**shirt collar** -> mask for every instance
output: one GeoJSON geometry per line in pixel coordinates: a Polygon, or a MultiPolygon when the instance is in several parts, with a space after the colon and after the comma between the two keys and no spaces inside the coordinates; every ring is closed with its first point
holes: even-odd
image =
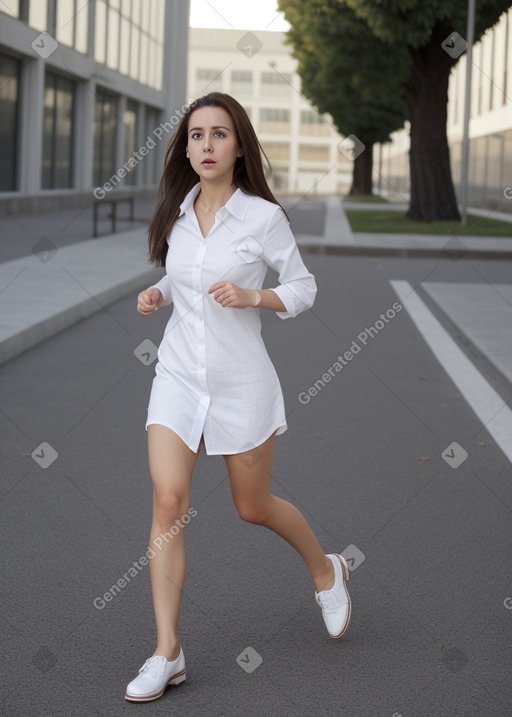
{"type": "MultiPolygon", "coordinates": [[[[244,192],[238,187],[226,204],[217,212],[221,220],[225,219],[228,213],[241,221],[244,219],[250,202],[252,197],[244,192]]],[[[188,193],[180,206],[180,211],[179,216],[186,213],[193,213],[194,202],[201,188],[201,184],[199,181],[188,193]]]]}

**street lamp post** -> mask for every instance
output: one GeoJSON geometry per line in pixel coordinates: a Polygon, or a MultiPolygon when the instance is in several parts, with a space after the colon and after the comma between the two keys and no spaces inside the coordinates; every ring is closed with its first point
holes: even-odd
{"type": "Polygon", "coordinates": [[[466,56],[466,75],[465,100],[462,151],[461,182],[461,225],[466,227],[467,221],[468,183],[469,153],[469,127],[471,100],[472,53],[473,48],[475,9],[475,0],[468,0],[468,11],[466,40],[468,44],[466,56]]]}

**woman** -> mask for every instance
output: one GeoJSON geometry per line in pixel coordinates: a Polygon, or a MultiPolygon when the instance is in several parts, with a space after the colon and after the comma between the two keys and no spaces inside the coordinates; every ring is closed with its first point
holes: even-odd
{"type": "Polygon", "coordinates": [[[285,213],[272,194],[265,179],[262,162],[263,151],[244,108],[230,95],[214,92],[196,100],[179,125],[167,151],[158,204],[149,229],[150,262],[167,269],[165,278],[139,294],[137,309],[144,316],[173,303],[173,311],[160,346],[149,403],[147,421],[149,464],[154,491],[151,542],[155,547],[149,564],[158,637],[156,649],[126,690],[127,701],[149,701],[161,697],[167,685],[185,681],[185,660],[178,636],[179,607],[185,576],[185,525],[189,520],[191,477],[203,442],[207,455],[224,455],[234,502],[242,519],[272,529],[300,553],[310,574],[329,634],[336,639],[345,633],[352,607],[345,584],[349,574],[345,558],[336,554],[325,555],[302,514],[294,506],[270,493],[274,437],[287,430],[281,385],[262,341],[259,309],[275,310],[280,318],[293,317],[312,306],[317,291],[316,282],[303,263],[285,213]],[[276,288],[261,290],[268,266],[278,272],[280,284],[276,288]]]}

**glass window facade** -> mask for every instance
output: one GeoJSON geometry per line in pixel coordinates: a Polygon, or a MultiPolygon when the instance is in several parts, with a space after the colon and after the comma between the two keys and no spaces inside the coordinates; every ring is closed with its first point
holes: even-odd
{"type": "Polygon", "coordinates": [[[20,16],[20,0],[3,0],[0,6],[2,12],[17,18],[20,16]]]}
{"type": "Polygon", "coordinates": [[[29,7],[28,23],[30,27],[42,31],[46,31],[48,26],[47,18],[48,18],[48,0],[38,0],[37,2],[31,1],[29,7]]]}
{"type": "Polygon", "coordinates": [[[287,142],[274,142],[262,141],[261,143],[264,150],[270,162],[275,161],[284,160],[289,161],[290,155],[290,144],[287,142]]]}
{"type": "Polygon", "coordinates": [[[59,43],[71,47],[77,51],[86,54],[87,50],[88,20],[88,12],[89,0],[26,0],[19,5],[22,13],[21,19],[27,22],[30,27],[40,31],[47,31],[59,43]]]}
{"type": "Polygon", "coordinates": [[[292,75],[289,73],[267,72],[261,72],[261,95],[264,97],[285,97],[287,98],[291,96],[291,89],[292,75]]]}
{"type": "Polygon", "coordinates": [[[165,0],[96,0],[96,19],[94,56],[97,62],[105,64],[111,69],[126,75],[139,82],[157,90],[162,90],[163,38],[164,40],[165,0]]]}
{"type": "Polygon", "coordinates": [[[43,132],[42,181],[42,189],[72,188],[73,155],[72,151],[73,143],[73,135],[74,83],[67,79],[51,73],[47,73],[45,80],[43,132]]]}
{"type": "Polygon", "coordinates": [[[307,145],[299,144],[299,160],[304,161],[316,161],[328,162],[330,155],[330,147],[326,145],[307,145]]]}
{"type": "Polygon", "coordinates": [[[0,191],[15,191],[17,187],[17,162],[18,134],[17,129],[20,62],[14,59],[0,55],[0,164],[1,168],[0,177],[0,191]]]}
{"type": "Polygon", "coordinates": [[[266,133],[288,134],[291,130],[290,119],[290,110],[286,109],[270,108],[260,108],[260,120],[259,131],[266,133]]]}
{"type": "MultiPolygon", "coordinates": [[[[496,208],[505,204],[503,190],[510,183],[509,179],[512,175],[512,129],[471,140],[470,145],[468,176],[468,200],[471,205],[476,206],[496,208]]],[[[460,195],[462,142],[458,142],[450,145],[450,150],[452,169],[452,175],[456,191],[460,195]]]]}
{"type": "Polygon", "coordinates": [[[216,69],[198,68],[196,71],[195,96],[200,97],[211,92],[217,91],[222,92],[222,69],[216,69]]]}
{"type": "Polygon", "coordinates": [[[115,159],[116,134],[117,98],[113,95],[98,89],[96,95],[94,130],[94,155],[93,182],[95,186],[99,186],[105,183],[116,172],[115,159]]]}
{"type": "Polygon", "coordinates": [[[323,120],[315,111],[311,110],[302,110],[300,114],[300,120],[301,124],[308,125],[323,124],[323,120]]]}
{"type": "Polygon", "coordinates": [[[314,110],[302,110],[300,114],[300,134],[311,136],[330,136],[330,128],[327,122],[314,110]]]}
{"type": "Polygon", "coordinates": [[[232,71],[231,76],[231,92],[236,98],[238,95],[247,96],[251,96],[253,92],[253,73],[249,71],[232,71]]]}
{"type": "Polygon", "coordinates": [[[263,122],[290,122],[290,110],[286,109],[270,108],[260,108],[260,120],[263,122]]]}

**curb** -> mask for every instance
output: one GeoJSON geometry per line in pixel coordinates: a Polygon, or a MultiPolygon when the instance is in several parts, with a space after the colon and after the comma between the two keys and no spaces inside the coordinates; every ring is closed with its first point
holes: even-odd
{"type": "Polygon", "coordinates": [[[107,306],[142,288],[154,284],[160,277],[161,272],[148,265],[147,249],[142,230],[138,228],[130,231],[60,247],[45,247],[38,253],[0,264],[0,281],[3,285],[1,301],[3,320],[0,326],[0,365],[4,364],[49,338],[100,311],[108,311],[107,306]]]}
{"type": "Polygon", "coordinates": [[[368,255],[401,258],[439,258],[448,259],[455,262],[461,259],[477,259],[512,260],[512,251],[496,251],[469,249],[465,250],[451,250],[415,248],[380,247],[316,244],[298,243],[299,249],[307,253],[364,256],[368,255]]]}
{"type": "Polygon", "coordinates": [[[148,285],[153,284],[155,277],[154,270],[150,270],[120,283],[69,307],[7,338],[0,342],[0,366],[3,365],[49,338],[50,338],[94,314],[106,309],[109,305],[123,298],[133,291],[137,290],[146,280],[148,285]]]}

